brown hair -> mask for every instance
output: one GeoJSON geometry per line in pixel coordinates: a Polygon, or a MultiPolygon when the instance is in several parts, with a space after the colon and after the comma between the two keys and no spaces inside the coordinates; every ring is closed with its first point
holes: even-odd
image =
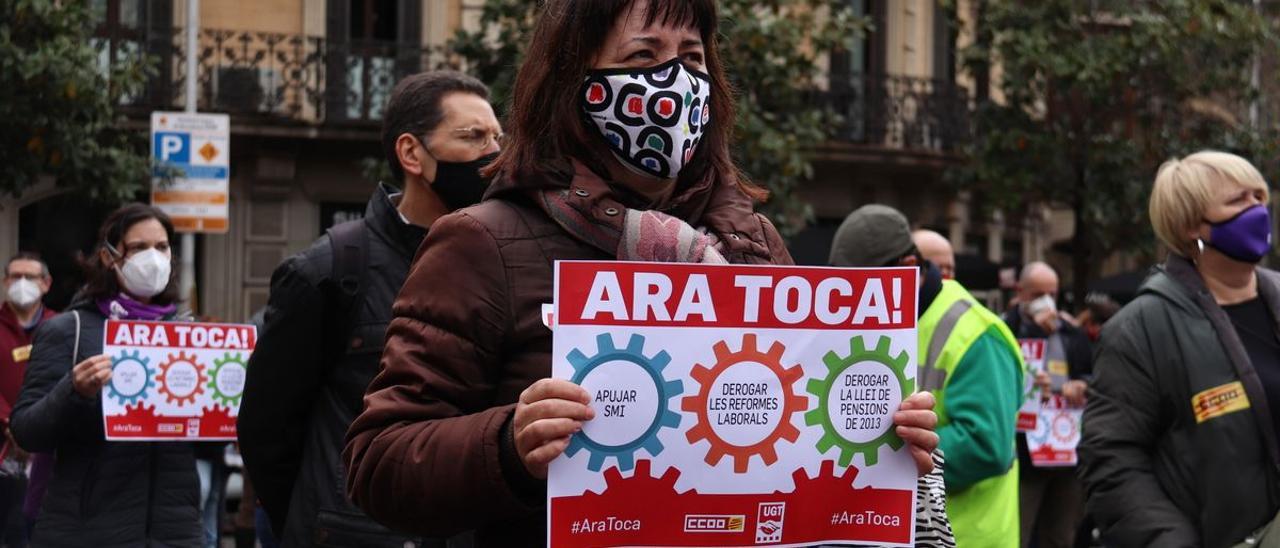
{"type": "Polygon", "coordinates": [[[30,251],[20,251],[9,259],[6,265],[4,274],[8,277],[9,269],[13,263],[20,260],[38,262],[41,266],[42,277],[50,278],[50,273],[47,265],[38,252],[30,251]]]}
{"type": "MultiPolygon", "coordinates": [[[[485,173],[488,177],[500,172],[516,178],[536,174],[544,162],[572,155],[595,168],[608,152],[600,137],[590,134],[581,111],[579,96],[593,56],[598,52],[621,14],[641,0],[547,0],[543,7],[512,90],[507,127],[508,143],[485,173]]],[[[717,48],[717,13],[715,0],[647,0],[646,26],[656,22],[676,26],[695,25],[704,44],[706,71],[711,81],[712,121],[690,164],[679,175],[679,185],[709,178],[734,181],[751,199],[764,200],[768,192],[749,183],[732,162],[729,149],[734,117],[733,94],[717,48]]]]}
{"type": "Polygon", "coordinates": [[[470,93],[487,100],[489,96],[488,88],[476,78],[453,70],[435,70],[411,75],[401,80],[393,89],[383,117],[382,140],[383,153],[393,176],[397,182],[403,183],[404,173],[396,152],[396,142],[401,134],[408,133],[420,139],[433,130],[444,120],[445,113],[442,107],[443,98],[452,93],[470,93]]]}
{"type": "MultiPolygon", "coordinates": [[[[93,252],[83,264],[85,272],[86,284],[81,294],[85,298],[96,300],[114,298],[121,290],[113,265],[102,262],[102,252],[108,245],[123,253],[124,234],[136,224],[153,218],[162,225],[172,246],[175,239],[175,230],[170,218],[163,212],[151,206],[140,203],[132,203],[121,207],[110,214],[103,223],[99,231],[97,244],[93,252]]],[[[152,297],[152,303],[159,305],[167,305],[178,301],[178,269],[175,263],[171,269],[169,282],[161,293],[152,297]]],[[[107,253],[115,255],[108,248],[107,253]]]]}

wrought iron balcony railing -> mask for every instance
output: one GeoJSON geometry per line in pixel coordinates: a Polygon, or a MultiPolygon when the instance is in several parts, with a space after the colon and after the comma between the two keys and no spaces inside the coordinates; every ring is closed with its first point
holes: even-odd
{"type": "MultiPolygon", "coordinates": [[[[201,29],[198,42],[198,109],[216,111],[278,124],[345,124],[364,125],[380,123],[383,108],[395,83],[405,75],[450,65],[443,49],[386,42],[337,42],[318,37],[264,32],[201,29]]],[[[185,33],[181,28],[165,32],[154,32],[140,40],[100,44],[111,51],[104,59],[118,58],[122,54],[145,52],[158,61],[158,72],[141,95],[131,98],[126,106],[139,110],[182,109],[187,71],[185,56],[185,33]]]]}
{"type": "MultiPolygon", "coordinates": [[[[443,48],[383,42],[338,42],[319,37],[265,32],[201,29],[198,44],[198,101],[200,110],[223,112],[272,124],[373,126],[380,122],[385,104],[395,83],[403,76],[429,69],[460,66],[460,60],[449,55],[443,48]]],[[[819,98],[845,118],[837,139],[855,144],[899,150],[948,153],[969,138],[969,102],[965,89],[947,81],[896,75],[856,74],[833,78],[827,91],[819,93],[819,98]]],[[[131,98],[126,106],[141,111],[183,108],[185,75],[185,32],[177,28],[131,40],[101,41],[103,60],[141,53],[150,54],[157,62],[158,71],[141,95],[131,98]]]]}
{"type": "Polygon", "coordinates": [[[838,139],[856,144],[903,150],[939,153],[950,153],[970,137],[968,91],[951,81],[896,75],[855,74],[831,81],[829,90],[824,94],[829,106],[844,117],[844,124],[838,133],[838,139]]]}

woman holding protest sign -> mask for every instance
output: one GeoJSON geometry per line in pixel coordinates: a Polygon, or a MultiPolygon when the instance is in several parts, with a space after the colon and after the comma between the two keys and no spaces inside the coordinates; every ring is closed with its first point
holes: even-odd
{"type": "Polygon", "coordinates": [[[32,536],[34,546],[202,546],[202,532],[198,506],[199,488],[191,443],[106,442],[101,396],[112,375],[112,358],[102,353],[106,319],[169,321],[175,319],[177,292],[170,245],[175,228],[163,212],[136,202],[111,213],[99,230],[97,251],[86,263],[86,283],[67,311],[37,329],[26,377],[12,416],[12,428],[15,439],[25,450],[54,453],[55,464],[32,536]]]}
{"type": "MultiPolygon", "coordinates": [[[[394,528],[438,537],[474,528],[481,547],[544,544],[547,467],[592,414],[587,391],[569,381],[550,379],[551,331],[543,325],[542,305],[552,302],[554,261],[571,259],[761,264],[793,263],[775,228],[752,208],[766,193],[743,179],[728,154],[734,104],[716,46],[715,0],[550,0],[545,4],[515,83],[508,125],[510,140],[488,172],[495,177],[485,202],[441,219],[432,229],[395,306],[380,373],[367,391],[365,410],[348,431],[348,492],[371,516],[394,528]],[[664,108],[661,97],[682,98],[683,108],[664,108]],[[623,91],[652,99],[650,109],[639,96],[622,105],[623,91]]],[[[921,470],[931,469],[930,451],[937,445],[931,395],[908,398],[895,419],[921,470]]]]}

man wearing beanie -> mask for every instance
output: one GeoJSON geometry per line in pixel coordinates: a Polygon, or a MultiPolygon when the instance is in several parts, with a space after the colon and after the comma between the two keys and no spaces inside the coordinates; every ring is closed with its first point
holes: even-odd
{"type": "Polygon", "coordinates": [[[920,268],[918,335],[919,341],[917,387],[933,392],[937,400],[939,447],[948,463],[944,470],[948,513],[958,546],[1013,548],[1019,546],[1018,473],[1015,450],[1016,413],[1021,404],[1024,364],[1018,343],[1004,323],[953,280],[943,280],[938,268],[922,258],[913,242],[908,221],[898,210],[874,203],[852,212],[837,230],[829,260],[834,266],[861,267],[911,266],[920,268]]]}

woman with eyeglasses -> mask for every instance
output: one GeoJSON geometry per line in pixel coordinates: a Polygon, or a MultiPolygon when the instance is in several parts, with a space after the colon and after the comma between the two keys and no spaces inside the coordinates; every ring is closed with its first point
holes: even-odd
{"type": "Polygon", "coordinates": [[[54,453],[54,466],[33,532],[32,545],[53,547],[202,546],[202,531],[198,509],[199,487],[191,443],[106,442],[101,397],[112,379],[112,358],[102,353],[106,319],[173,321],[177,313],[177,281],[170,245],[175,231],[166,214],[148,205],[134,203],[110,213],[100,229],[97,248],[86,264],[87,282],[64,313],[46,322],[36,331],[26,378],[11,417],[11,427],[17,444],[29,451],[54,453]]]}
{"type": "MultiPolygon", "coordinates": [[[[477,546],[542,546],[546,541],[546,479],[549,463],[564,451],[572,434],[593,416],[587,392],[576,384],[551,378],[551,331],[541,323],[541,306],[552,301],[553,261],[578,259],[787,265],[793,262],[776,229],[752,208],[766,193],[743,178],[729,154],[734,103],[717,49],[715,0],[548,0],[544,5],[513,89],[508,141],[489,171],[496,177],[484,203],[440,219],[432,229],[396,303],[379,374],[367,391],[364,411],[349,430],[346,451],[349,494],[369,515],[394,528],[438,537],[475,529],[477,546]]],[[[922,473],[932,468],[930,453],[937,444],[931,395],[908,398],[895,420],[922,473]]]]}

